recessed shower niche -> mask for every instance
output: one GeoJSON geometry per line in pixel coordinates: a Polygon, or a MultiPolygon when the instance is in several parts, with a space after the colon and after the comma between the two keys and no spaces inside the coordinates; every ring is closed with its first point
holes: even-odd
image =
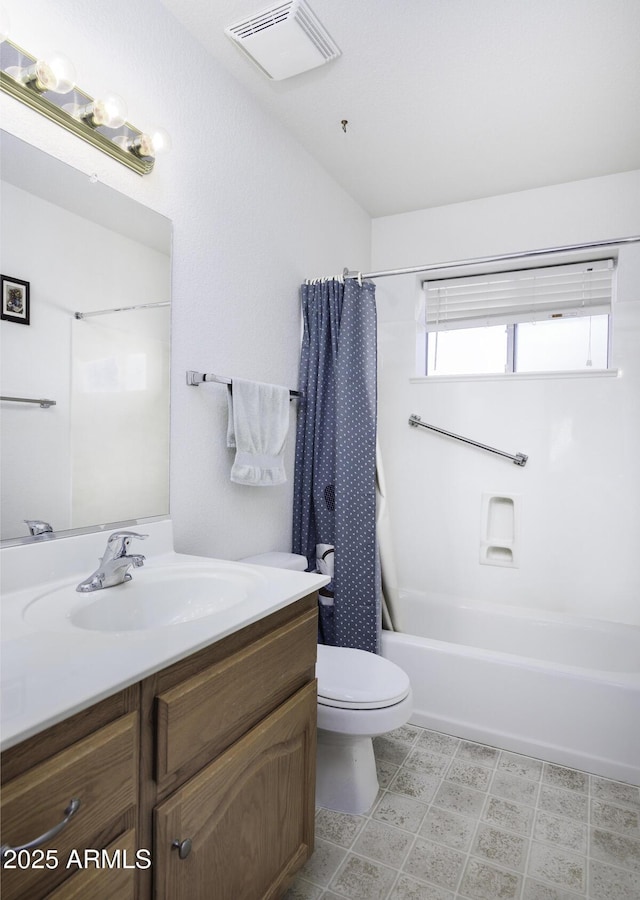
{"type": "Polygon", "coordinates": [[[480,555],[480,564],[513,567],[519,567],[519,529],[520,495],[488,493],[482,493],[482,500],[480,555]]]}

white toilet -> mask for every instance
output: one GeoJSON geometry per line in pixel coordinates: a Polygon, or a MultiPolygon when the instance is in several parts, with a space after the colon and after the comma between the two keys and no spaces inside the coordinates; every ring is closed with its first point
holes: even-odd
{"type": "MultiPolygon", "coordinates": [[[[365,813],[377,797],[378,785],[372,738],[400,727],[408,721],[412,711],[412,697],[409,678],[401,668],[381,656],[356,649],[319,645],[316,672],[318,687],[318,738],[316,792],[316,805],[353,814],[365,813]]],[[[242,562],[304,571],[308,563],[303,556],[285,553],[267,553],[243,559],[242,562]]]]}

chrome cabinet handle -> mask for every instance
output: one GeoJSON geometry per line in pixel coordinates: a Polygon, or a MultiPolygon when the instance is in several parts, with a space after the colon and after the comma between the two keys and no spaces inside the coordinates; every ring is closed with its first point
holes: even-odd
{"type": "Polygon", "coordinates": [[[6,855],[10,852],[17,854],[24,850],[31,850],[48,843],[54,839],[67,825],[71,819],[76,813],[81,805],[79,799],[72,799],[64,812],[64,819],[59,823],[43,834],[32,841],[23,845],[16,847],[12,847],[8,845],[3,845],[0,848],[0,863],[4,867],[6,855]]]}
{"type": "Polygon", "coordinates": [[[178,853],[180,859],[186,859],[190,853],[192,849],[192,841],[188,838],[182,841],[174,840],[172,843],[172,848],[177,849],[178,853]]]}

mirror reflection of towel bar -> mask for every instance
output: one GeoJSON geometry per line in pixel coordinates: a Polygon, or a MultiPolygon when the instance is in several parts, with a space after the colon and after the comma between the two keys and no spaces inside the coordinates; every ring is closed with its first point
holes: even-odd
{"type": "MultiPolygon", "coordinates": [[[[216,375],[217,374],[205,374],[192,370],[188,370],[186,373],[186,381],[187,385],[197,386],[206,382],[213,382],[228,385],[232,385],[232,379],[216,375]]],[[[289,392],[291,399],[302,398],[303,396],[302,392],[291,390],[289,392]]]]}
{"type": "Polygon", "coordinates": [[[42,408],[47,408],[56,405],[56,401],[49,399],[35,399],[18,397],[0,396],[0,400],[4,401],[25,403],[34,404],[38,404],[42,408]]]}
{"type": "Polygon", "coordinates": [[[419,416],[412,414],[409,418],[409,425],[413,427],[422,427],[436,432],[495,454],[505,457],[513,461],[514,464],[523,467],[525,466],[528,458],[527,454],[519,453],[513,455],[445,430],[423,422],[419,416]]]}

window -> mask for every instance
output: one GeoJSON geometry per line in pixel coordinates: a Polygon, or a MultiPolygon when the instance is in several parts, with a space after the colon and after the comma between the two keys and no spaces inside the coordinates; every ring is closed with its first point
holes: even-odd
{"type": "Polygon", "coordinates": [[[507,354],[506,326],[498,325],[428,333],[427,338],[427,375],[458,375],[504,373],[507,369],[507,354]]]}
{"type": "Polygon", "coordinates": [[[574,264],[426,281],[423,285],[424,302],[419,321],[426,332],[426,363],[423,370],[428,376],[557,371],[607,368],[612,287],[613,260],[599,260],[574,264]]]}

